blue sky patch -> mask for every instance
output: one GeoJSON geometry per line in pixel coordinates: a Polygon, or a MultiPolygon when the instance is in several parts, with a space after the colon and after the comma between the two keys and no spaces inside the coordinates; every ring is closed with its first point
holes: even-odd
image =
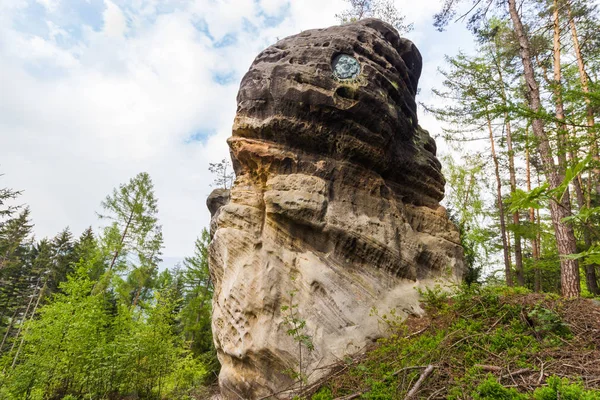
{"type": "Polygon", "coordinates": [[[28,3],[27,7],[15,16],[13,20],[13,28],[18,31],[42,37],[47,40],[49,36],[49,30],[46,23],[40,23],[47,18],[46,14],[47,14],[45,7],[38,3],[33,1],[28,3]]]}
{"type": "Polygon", "coordinates": [[[209,28],[207,23],[204,18],[200,18],[198,19],[194,19],[192,20],[192,24],[196,30],[207,37],[212,41],[214,41],[214,37],[210,34],[209,28]]]}
{"type": "Polygon", "coordinates": [[[213,73],[213,81],[214,81],[220,85],[227,85],[232,83],[236,81],[236,76],[234,72],[232,71],[221,71],[213,73]]]}
{"type": "Polygon", "coordinates": [[[237,35],[232,33],[228,33],[221,39],[217,41],[213,41],[213,47],[216,48],[221,48],[233,45],[237,43],[237,35]]]}
{"type": "Polygon", "coordinates": [[[90,27],[96,31],[100,31],[103,26],[103,13],[106,7],[103,0],[91,0],[87,1],[77,1],[69,2],[72,6],[63,12],[67,17],[69,21],[68,26],[72,26],[76,28],[81,28],[82,23],[90,27]]]}
{"type": "Polygon", "coordinates": [[[194,133],[190,134],[184,141],[185,144],[189,144],[197,142],[203,143],[204,144],[209,137],[215,134],[216,134],[216,130],[212,129],[200,129],[194,133]]]}
{"type": "Polygon", "coordinates": [[[280,12],[276,15],[267,15],[261,8],[259,12],[259,16],[263,18],[264,23],[265,27],[270,28],[275,27],[281,24],[288,15],[290,14],[291,6],[289,2],[285,2],[287,3],[281,8],[280,12]]]}

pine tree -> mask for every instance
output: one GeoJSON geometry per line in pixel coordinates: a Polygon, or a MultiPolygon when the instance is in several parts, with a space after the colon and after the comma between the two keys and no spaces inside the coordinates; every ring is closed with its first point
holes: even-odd
{"type": "MultiPolygon", "coordinates": [[[[558,134],[558,140],[552,141],[545,125],[547,118],[542,102],[539,82],[533,62],[534,50],[532,44],[535,38],[526,27],[521,13],[524,8],[517,5],[516,0],[508,0],[508,12],[518,42],[522,68],[520,75],[525,84],[526,109],[521,111],[530,121],[535,142],[540,158],[541,166],[547,181],[549,188],[555,195],[549,202],[550,213],[554,229],[561,266],[561,289],[564,297],[576,297],[580,295],[579,274],[576,240],[573,228],[567,221],[571,218],[571,205],[569,199],[569,187],[564,185],[568,166],[565,158],[561,156],[564,135],[558,134]],[[558,163],[553,159],[558,155],[558,163]]],[[[469,26],[474,32],[478,31],[493,2],[493,1],[474,1],[470,11],[469,26]]],[[[446,0],[442,10],[436,17],[435,24],[441,30],[454,15],[456,6],[461,0],[446,0]]]]}
{"type": "Polygon", "coordinates": [[[448,71],[440,70],[445,78],[443,83],[446,90],[434,89],[434,94],[445,99],[461,99],[443,108],[427,108],[439,119],[447,122],[457,128],[451,129],[445,128],[447,140],[472,140],[480,135],[485,134],[489,139],[490,147],[489,156],[493,162],[496,185],[496,204],[498,212],[497,219],[499,223],[506,281],[509,286],[513,286],[513,277],[510,259],[507,227],[504,209],[502,183],[499,155],[496,149],[494,126],[502,112],[496,109],[496,104],[500,103],[500,92],[499,85],[503,84],[494,75],[492,64],[482,57],[469,57],[462,53],[453,58],[448,56],[447,61],[450,67],[448,71]]]}
{"type": "Polygon", "coordinates": [[[195,242],[194,255],[190,257],[186,257],[184,261],[183,280],[185,288],[185,303],[182,311],[184,327],[184,333],[186,337],[190,342],[192,351],[197,355],[211,351],[213,348],[211,330],[211,316],[213,289],[210,273],[208,267],[208,245],[210,240],[210,236],[207,230],[203,229],[201,236],[195,242]]]}
{"type": "Polygon", "coordinates": [[[392,25],[401,35],[410,32],[413,28],[413,23],[406,23],[406,17],[398,11],[392,0],[346,0],[349,6],[349,8],[336,15],[336,17],[340,23],[345,23],[357,21],[366,18],[377,18],[392,25]]]}
{"type": "Polygon", "coordinates": [[[230,189],[232,185],[235,178],[235,172],[234,172],[230,161],[226,159],[222,159],[219,163],[209,163],[209,171],[215,175],[214,181],[211,186],[224,189],[230,189]]]}
{"type": "Polygon", "coordinates": [[[102,202],[103,214],[98,214],[101,219],[111,221],[110,225],[105,228],[103,240],[104,247],[111,252],[112,257],[107,270],[110,276],[114,268],[118,267],[118,273],[127,272],[127,278],[122,281],[118,290],[122,299],[128,298],[131,307],[136,307],[139,301],[147,296],[155,278],[161,253],[163,239],[161,227],[158,223],[157,215],[158,211],[153,184],[150,177],[147,173],[140,173],[126,184],[122,184],[102,202]],[[132,260],[126,256],[131,253],[136,258],[132,260]]]}

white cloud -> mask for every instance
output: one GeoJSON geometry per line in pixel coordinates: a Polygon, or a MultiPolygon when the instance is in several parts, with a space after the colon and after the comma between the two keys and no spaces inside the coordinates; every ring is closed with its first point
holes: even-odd
{"type": "Polygon", "coordinates": [[[37,0],[35,1],[44,7],[50,12],[54,12],[58,7],[61,1],[57,0],[37,0]]]}
{"type": "MultiPolygon", "coordinates": [[[[235,98],[239,82],[257,53],[275,40],[304,30],[336,24],[334,14],[344,7],[344,0],[290,0],[288,9],[284,0],[261,0],[262,11],[254,0],[141,1],[119,2],[106,0],[104,10],[97,17],[104,23],[99,31],[82,22],[78,27],[61,26],[60,20],[41,15],[38,23],[49,28],[47,37],[17,30],[11,22],[26,10],[26,4],[14,2],[10,7],[0,6],[0,173],[4,173],[0,185],[25,190],[22,200],[31,206],[35,230],[40,237],[53,235],[68,224],[76,235],[90,224],[95,224],[100,202],[113,188],[141,171],[149,171],[155,183],[164,233],[167,256],[185,256],[192,253],[194,240],[210,219],[204,202],[211,190],[208,164],[228,156],[226,139],[230,134],[236,107],[235,98]],[[215,41],[232,40],[229,46],[216,47],[201,30],[203,22],[215,41]],[[266,26],[264,14],[277,17],[284,10],[289,10],[279,24],[266,26]],[[225,85],[215,82],[216,75],[232,77],[225,85]],[[208,135],[203,141],[189,141],[196,134],[208,135]],[[166,3],[173,8],[164,13],[166,3]]],[[[419,6],[406,2],[400,9],[410,18],[414,14],[422,22],[416,35],[423,38],[423,46],[417,42],[428,62],[422,82],[436,79],[434,72],[444,49],[452,53],[451,38],[435,34],[419,6]]],[[[63,0],[55,13],[71,12],[80,2],[63,0]]],[[[425,0],[428,11],[437,1],[425,0]]]]}
{"type": "Polygon", "coordinates": [[[103,29],[107,36],[112,37],[119,37],[123,35],[127,27],[126,19],[123,13],[119,7],[109,0],[103,0],[106,7],[103,13],[104,28],[103,29]]]}
{"type": "Polygon", "coordinates": [[[279,14],[284,7],[289,5],[289,1],[273,0],[259,0],[260,7],[266,14],[272,16],[279,14]]]}

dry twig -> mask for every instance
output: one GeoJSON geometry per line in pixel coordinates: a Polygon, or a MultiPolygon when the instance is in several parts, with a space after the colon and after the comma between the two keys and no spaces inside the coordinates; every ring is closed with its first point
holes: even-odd
{"type": "Polygon", "coordinates": [[[405,398],[405,400],[411,399],[416,394],[427,377],[433,372],[434,367],[435,366],[430,364],[427,367],[421,375],[420,377],[413,387],[407,394],[405,398]]]}

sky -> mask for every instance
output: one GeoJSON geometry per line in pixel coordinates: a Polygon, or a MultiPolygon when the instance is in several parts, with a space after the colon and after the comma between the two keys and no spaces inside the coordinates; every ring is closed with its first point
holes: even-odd
{"type": "MultiPolygon", "coordinates": [[[[210,216],[205,204],[213,178],[208,170],[209,163],[228,157],[226,140],[230,135],[236,107],[236,94],[242,77],[258,53],[281,38],[309,29],[327,27],[337,23],[335,15],[347,6],[343,0],[0,0],[0,175],[0,186],[24,191],[19,201],[30,206],[36,238],[51,237],[68,226],[76,237],[88,226],[99,227],[96,212],[100,211],[100,202],[116,187],[144,170],[153,178],[165,243],[163,254],[167,263],[192,254],[195,239],[208,224],[210,216]]],[[[423,55],[424,64],[418,101],[433,103],[431,88],[441,86],[441,76],[436,70],[444,64],[444,57],[472,47],[472,38],[461,23],[453,24],[442,34],[433,28],[433,15],[441,6],[442,0],[396,0],[396,6],[416,28],[405,36],[415,43],[423,55]]],[[[434,135],[441,132],[439,123],[421,111],[420,124],[434,135]]]]}

